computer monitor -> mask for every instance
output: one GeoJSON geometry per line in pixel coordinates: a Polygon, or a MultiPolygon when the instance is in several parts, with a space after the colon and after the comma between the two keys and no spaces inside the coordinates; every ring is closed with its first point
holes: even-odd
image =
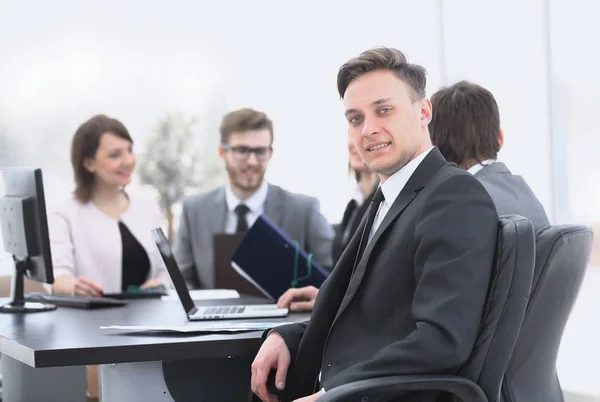
{"type": "Polygon", "coordinates": [[[15,263],[15,273],[12,281],[11,302],[0,307],[0,312],[9,313],[23,313],[47,311],[57,309],[51,304],[24,302],[24,276],[26,275],[31,279],[50,284],[54,282],[53,271],[44,194],[42,174],[41,169],[25,168],[6,168],[3,172],[5,195],[0,198],[0,223],[5,251],[13,255],[13,259],[15,263]]]}

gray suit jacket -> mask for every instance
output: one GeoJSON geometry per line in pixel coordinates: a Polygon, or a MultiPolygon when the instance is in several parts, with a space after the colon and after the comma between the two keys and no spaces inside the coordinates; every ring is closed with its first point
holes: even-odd
{"type": "Polygon", "coordinates": [[[500,162],[496,162],[489,165],[478,171],[475,176],[483,185],[490,195],[494,202],[499,215],[512,214],[517,214],[525,217],[531,220],[537,231],[551,224],[542,205],[522,177],[518,175],[513,175],[504,163],[500,162]]]}
{"type": "MultiPolygon", "coordinates": [[[[209,192],[184,198],[182,213],[173,248],[175,257],[186,280],[193,288],[214,288],[215,284],[213,242],[214,234],[224,233],[227,211],[225,188],[221,187],[209,192]]],[[[334,232],[332,227],[320,212],[320,206],[317,198],[291,193],[275,185],[269,185],[264,208],[265,214],[280,227],[305,250],[325,267],[332,267],[331,251],[334,232]]]]}

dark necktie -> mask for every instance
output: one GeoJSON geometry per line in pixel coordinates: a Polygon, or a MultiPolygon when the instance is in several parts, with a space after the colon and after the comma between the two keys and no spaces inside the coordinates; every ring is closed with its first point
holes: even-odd
{"type": "Polygon", "coordinates": [[[247,205],[243,204],[239,204],[235,209],[235,212],[238,218],[237,223],[236,233],[245,232],[249,230],[248,223],[246,217],[248,213],[250,210],[247,205]]]}
{"type": "Polygon", "coordinates": [[[361,259],[368,242],[372,227],[381,202],[385,199],[381,189],[381,187],[379,187],[373,196],[367,211],[367,220],[362,232],[361,236],[358,250],[353,269],[353,275],[357,266],[361,259]]]}

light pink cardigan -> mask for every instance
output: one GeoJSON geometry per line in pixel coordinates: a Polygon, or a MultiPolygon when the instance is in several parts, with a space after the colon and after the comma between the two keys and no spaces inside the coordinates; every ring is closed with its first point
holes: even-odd
{"type": "MultiPolygon", "coordinates": [[[[118,221],[101,212],[93,203],[81,203],[72,197],[48,215],[52,259],[55,278],[67,274],[75,277],[84,276],[102,285],[105,292],[120,292],[122,284],[122,247],[118,221]]],[[[151,236],[151,230],[161,226],[161,216],[156,201],[138,194],[128,194],[131,203],[128,208],[121,216],[121,220],[146,250],[151,264],[150,278],[160,278],[166,286],[170,286],[170,280],[156,246],[151,236]]]]}

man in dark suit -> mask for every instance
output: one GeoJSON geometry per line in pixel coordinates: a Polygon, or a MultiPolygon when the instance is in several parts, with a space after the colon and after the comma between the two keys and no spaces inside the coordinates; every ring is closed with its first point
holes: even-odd
{"type": "Polygon", "coordinates": [[[215,288],[215,276],[213,240],[215,234],[226,233],[231,234],[247,231],[263,212],[303,248],[325,267],[332,267],[331,250],[334,233],[333,228],[320,212],[319,202],[316,198],[290,192],[266,182],[264,176],[273,151],[273,125],[265,113],[247,108],[227,113],[221,124],[221,144],[218,151],[225,163],[229,179],[227,184],[206,193],[185,197],[181,217],[174,243],[174,254],[187,283],[193,288],[215,288]]]}
{"type": "MultiPolygon", "coordinates": [[[[402,52],[387,47],[364,52],[341,67],[338,74],[338,91],[343,100],[350,136],[369,167],[379,175],[381,183],[359,227],[330,275],[321,287],[309,322],[278,327],[268,333],[252,365],[251,389],[265,402],[279,399],[267,390],[267,385],[277,387],[283,401],[314,401],[323,393],[340,385],[369,378],[406,374],[437,373],[457,373],[472,351],[481,320],[492,270],[498,226],[498,216],[490,196],[474,177],[446,160],[431,143],[428,128],[432,111],[430,101],[425,97],[426,73],[422,67],[409,63],[402,52]],[[276,371],[274,384],[266,384],[271,369],[276,371]]],[[[440,394],[428,392],[408,395],[402,401],[436,401],[440,394]]]]}
{"type": "Polygon", "coordinates": [[[432,97],[433,114],[429,129],[433,144],[437,146],[448,161],[453,162],[472,173],[483,185],[491,196],[500,215],[509,214],[518,214],[531,220],[536,229],[541,229],[551,224],[541,203],[521,176],[512,174],[505,164],[497,160],[497,155],[503,145],[504,137],[500,124],[498,105],[492,93],[481,86],[465,81],[461,81],[451,86],[438,90],[432,97]]]}

